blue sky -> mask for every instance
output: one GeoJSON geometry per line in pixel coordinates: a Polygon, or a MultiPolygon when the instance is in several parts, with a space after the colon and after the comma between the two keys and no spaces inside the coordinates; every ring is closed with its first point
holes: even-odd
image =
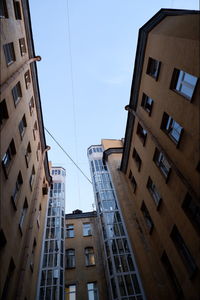
{"type": "MultiPolygon", "coordinates": [[[[124,138],[127,114],[123,107],[129,103],[130,90],[139,28],[161,8],[174,8],[199,9],[199,0],[171,0],[167,1],[145,0],[136,1],[130,0],[41,0],[29,0],[32,22],[33,33],[36,55],[42,56],[42,61],[37,64],[38,69],[40,89],[45,127],[47,128],[90,179],[90,174],[87,156],[87,148],[93,144],[99,144],[102,138],[114,138],[119,139],[124,138]]],[[[55,165],[63,166],[66,170],[66,213],[78,208],[87,211],[93,210],[92,204],[94,200],[92,186],[75,167],[50,137],[46,134],[47,144],[51,146],[49,153],[49,159],[55,165]]]]}

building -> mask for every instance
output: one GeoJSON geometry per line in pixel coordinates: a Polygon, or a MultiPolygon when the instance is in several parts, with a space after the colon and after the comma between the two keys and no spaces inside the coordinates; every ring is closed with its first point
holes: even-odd
{"type": "MultiPolygon", "coordinates": [[[[109,300],[118,299],[116,300],[131,298],[139,300],[146,299],[135,259],[133,248],[131,245],[123,215],[121,210],[119,201],[109,168],[109,167],[103,158],[103,151],[105,148],[101,145],[96,145],[88,148],[88,155],[96,204],[99,223],[101,230],[100,236],[102,239],[104,259],[105,263],[106,277],[108,286],[109,300]]],[[[119,146],[118,142],[116,146],[119,146]]]]}
{"type": "Polygon", "coordinates": [[[200,237],[200,206],[199,202],[200,164],[199,141],[200,132],[199,121],[200,102],[199,43],[200,13],[195,11],[162,9],[154,16],[140,29],[139,34],[130,99],[130,103],[126,108],[128,112],[125,139],[121,140],[102,140],[100,147],[104,152],[100,165],[91,166],[91,168],[106,167],[109,171],[121,211],[122,216],[138,268],[147,299],[152,300],[179,299],[198,300],[200,295],[200,257],[199,253],[200,237]]]}
{"type": "Polygon", "coordinates": [[[89,299],[94,300],[108,300],[107,287],[105,278],[104,265],[102,254],[102,246],[99,229],[99,222],[97,216],[96,211],[88,212],[83,212],[79,210],[75,210],[73,213],[65,215],[66,230],[65,251],[65,300],[85,300],[89,299]]]}
{"type": "Polygon", "coordinates": [[[65,181],[66,171],[61,167],[57,167],[53,166],[50,168],[52,179],[52,183],[49,195],[47,215],[46,217],[42,251],[41,257],[40,272],[38,280],[38,288],[37,299],[46,299],[51,300],[64,299],[64,242],[65,220],[65,181]]]}
{"type": "Polygon", "coordinates": [[[48,187],[51,181],[48,164],[47,152],[49,148],[46,144],[43,123],[36,65],[36,61],[41,59],[35,55],[28,2],[24,0],[20,1],[2,0],[0,4],[1,38],[0,49],[1,61],[0,88],[1,93],[0,104],[0,157],[1,161],[0,170],[0,281],[0,299],[34,299],[35,295],[39,263],[47,201],[48,187]]]}

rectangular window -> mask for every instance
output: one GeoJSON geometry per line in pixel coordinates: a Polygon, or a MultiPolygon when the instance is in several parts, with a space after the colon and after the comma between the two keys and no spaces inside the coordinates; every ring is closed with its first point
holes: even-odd
{"type": "Polygon", "coordinates": [[[88,236],[92,235],[91,226],[91,224],[89,223],[84,223],[83,226],[83,236],[88,236]]]}
{"type": "Polygon", "coordinates": [[[23,179],[22,177],[21,170],[18,174],[18,175],[15,185],[11,198],[12,201],[14,205],[14,206],[16,210],[16,203],[21,190],[21,187],[23,183],[23,179]]]}
{"type": "Polygon", "coordinates": [[[29,108],[30,114],[32,117],[34,106],[34,100],[32,96],[29,102],[29,108]]]}
{"type": "Polygon", "coordinates": [[[25,219],[27,213],[28,207],[27,199],[25,197],[25,199],[22,210],[19,223],[19,227],[22,232],[22,230],[25,219]]]}
{"type": "Polygon", "coordinates": [[[29,182],[31,190],[33,189],[33,185],[35,178],[35,169],[33,165],[31,175],[29,179],[29,182]]]}
{"type": "Polygon", "coordinates": [[[26,128],[27,126],[25,114],[24,114],[22,119],[19,124],[18,129],[19,127],[19,131],[21,138],[22,139],[25,133],[26,128]]]}
{"type": "Polygon", "coordinates": [[[24,56],[26,53],[27,52],[26,47],[25,38],[21,38],[20,40],[19,38],[19,45],[21,56],[24,56]]]}
{"type": "Polygon", "coordinates": [[[137,166],[138,170],[139,171],[140,171],[141,165],[142,162],[140,157],[137,152],[135,148],[134,148],[132,157],[133,157],[134,160],[137,166]]]}
{"type": "Polygon", "coordinates": [[[72,224],[68,224],[66,227],[66,232],[67,238],[73,238],[75,236],[74,231],[74,225],[72,224]]]}
{"type": "Polygon", "coordinates": [[[12,158],[13,160],[15,153],[16,155],[16,150],[14,140],[12,139],[7,150],[2,159],[2,165],[6,178],[8,178],[8,174],[11,164],[12,158]]]}
{"type": "Polygon", "coordinates": [[[150,177],[149,176],[147,184],[147,188],[149,191],[152,197],[153,198],[156,205],[158,207],[161,201],[161,197],[155,185],[150,177]]]}
{"type": "Polygon", "coordinates": [[[40,142],[38,142],[38,144],[36,152],[37,161],[39,161],[40,147],[40,142]]]}
{"type": "Polygon", "coordinates": [[[2,125],[4,120],[8,119],[9,115],[8,117],[8,112],[6,102],[4,98],[0,103],[0,125],[2,125]]]}
{"type": "Polygon", "coordinates": [[[37,224],[39,228],[40,227],[41,217],[42,208],[41,204],[40,204],[38,212],[37,220],[37,224]]]}
{"type": "Polygon", "coordinates": [[[13,42],[6,44],[3,46],[5,58],[7,66],[11,65],[16,59],[15,55],[14,46],[13,42]]]}
{"type": "Polygon", "coordinates": [[[12,92],[12,94],[15,107],[16,106],[18,102],[19,102],[22,97],[22,92],[20,82],[19,82],[13,87],[12,92]]]}
{"type": "Polygon", "coordinates": [[[161,63],[161,62],[150,57],[149,57],[147,69],[147,74],[154,78],[156,80],[158,79],[161,63]]]}
{"type": "Polygon", "coordinates": [[[93,283],[87,283],[88,299],[89,300],[97,300],[99,299],[98,295],[98,291],[97,284],[96,282],[91,282],[93,283]]]}
{"type": "Polygon", "coordinates": [[[20,2],[19,1],[13,0],[14,11],[15,13],[15,17],[17,20],[21,20],[22,18],[21,11],[20,2]]]}
{"type": "Polygon", "coordinates": [[[144,146],[146,139],[147,135],[147,131],[139,124],[141,123],[138,123],[137,130],[137,134],[139,137],[143,144],[144,146]]]}
{"type": "Polygon", "coordinates": [[[26,151],[25,158],[27,167],[28,169],[30,159],[31,157],[31,148],[30,141],[27,146],[26,151]]]}
{"type": "Polygon", "coordinates": [[[151,233],[153,229],[154,225],[153,221],[152,220],[148,210],[144,202],[143,201],[141,208],[142,213],[144,217],[146,224],[149,230],[149,233],[151,233]]]}
{"type": "Polygon", "coordinates": [[[163,153],[156,148],[155,151],[154,155],[153,160],[165,178],[167,179],[169,178],[170,170],[171,172],[171,167],[169,163],[165,157],[163,153]]]}
{"type": "Polygon", "coordinates": [[[74,285],[67,285],[66,290],[65,288],[65,292],[66,298],[64,299],[69,300],[76,300],[76,285],[72,284],[74,285]]]}
{"type": "Polygon", "coordinates": [[[186,99],[191,100],[193,96],[195,89],[195,88],[197,84],[198,78],[192,75],[181,70],[175,69],[173,74],[171,88],[186,98],[186,99]]]}
{"type": "Polygon", "coordinates": [[[86,248],[85,249],[85,260],[86,266],[90,266],[95,265],[95,260],[94,251],[93,247],[88,247],[86,248]]]}
{"type": "Polygon", "coordinates": [[[73,249],[67,249],[65,255],[66,253],[66,268],[75,268],[75,250],[73,249]]]}
{"type": "Polygon", "coordinates": [[[165,251],[164,251],[161,258],[161,261],[164,267],[169,279],[170,280],[173,287],[178,297],[177,299],[181,299],[182,298],[178,298],[182,295],[182,291],[181,286],[178,281],[177,277],[174,271],[167,255],[165,251]]]}
{"type": "Polygon", "coordinates": [[[129,177],[133,190],[133,192],[135,192],[137,185],[136,181],[133,175],[132,176],[132,172],[130,169],[129,177]]]}
{"type": "Polygon", "coordinates": [[[181,125],[174,120],[173,119],[173,118],[166,113],[164,112],[161,125],[161,129],[168,135],[173,142],[177,145],[179,144],[183,131],[183,127],[181,127],[181,125]]]}
{"type": "Polygon", "coordinates": [[[146,113],[147,111],[150,116],[152,111],[153,106],[153,102],[154,102],[152,98],[149,97],[145,94],[143,94],[141,106],[146,110],[146,113]]]}
{"type": "Polygon", "coordinates": [[[194,225],[196,229],[200,231],[200,206],[198,202],[188,193],[187,193],[183,202],[182,207],[188,217],[191,221],[193,225],[194,225]]]}
{"type": "Polygon", "coordinates": [[[0,18],[8,18],[8,13],[7,9],[6,0],[1,0],[0,3],[0,18]]]}
{"type": "Polygon", "coordinates": [[[33,129],[33,135],[35,141],[36,139],[36,133],[38,128],[37,123],[37,121],[35,121],[33,129]]]}
{"type": "Polygon", "coordinates": [[[30,73],[29,69],[24,75],[25,82],[26,88],[27,90],[31,82],[30,73]]]}
{"type": "Polygon", "coordinates": [[[197,270],[197,266],[188,248],[185,243],[176,226],[174,225],[173,229],[170,236],[171,236],[172,241],[173,241],[176,248],[186,268],[187,269],[191,279],[191,277],[193,277],[197,270]]]}

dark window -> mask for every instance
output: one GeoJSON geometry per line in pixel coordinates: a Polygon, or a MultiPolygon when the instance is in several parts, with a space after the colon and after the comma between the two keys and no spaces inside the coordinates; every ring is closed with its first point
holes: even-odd
{"type": "Polygon", "coordinates": [[[32,115],[34,107],[34,100],[32,96],[29,102],[29,107],[30,115],[32,115]]]}
{"type": "Polygon", "coordinates": [[[148,62],[147,73],[147,74],[151,76],[155,79],[157,80],[159,75],[160,68],[161,62],[150,57],[148,62]]]}
{"type": "Polygon", "coordinates": [[[161,258],[161,262],[162,262],[169,279],[170,280],[173,287],[178,297],[178,299],[180,299],[179,297],[182,296],[182,291],[181,286],[178,281],[178,280],[174,271],[167,255],[165,251],[164,251],[161,258]]]}
{"type": "Polygon", "coordinates": [[[95,264],[95,260],[94,251],[93,247],[88,247],[86,248],[85,249],[85,260],[86,266],[96,265],[95,264]]]}
{"type": "Polygon", "coordinates": [[[3,289],[1,297],[2,300],[4,299],[8,299],[8,297],[10,285],[13,275],[15,267],[15,265],[13,259],[11,258],[7,274],[3,289]]]}
{"type": "Polygon", "coordinates": [[[179,70],[175,69],[173,74],[172,81],[172,86],[171,84],[172,89],[176,91],[187,99],[190,100],[192,99],[195,89],[195,88],[197,84],[198,78],[192,75],[181,70],[179,70]]]}
{"type": "Polygon", "coordinates": [[[144,202],[143,201],[141,208],[142,213],[144,217],[145,221],[150,233],[152,232],[154,225],[148,210],[144,202]]]}
{"type": "Polygon", "coordinates": [[[0,231],[0,249],[4,247],[6,245],[7,241],[4,233],[2,229],[0,231]]]}
{"type": "Polygon", "coordinates": [[[11,163],[11,162],[13,158],[16,153],[16,150],[14,140],[12,139],[7,150],[2,159],[2,165],[6,178],[7,178],[11,163]]]}
{"type": "Polygon", "coordinates": [[[137,152],[135,148],[134,147],[133,154],[134,155],[132,155],[135,162],[138,168],[138,171],[140,171],[141,165],[142,162],[140,157],[137,152]]]}
{"type": "Polygon", "coordinates": [[[8,112],[6,103],[5,99],[1,101],[0,104],[0,125],[4,122],[2,121],[8,119],[9,115],[8,117],[8,112]]]}
{"type": "Polygon", "coordinates": [[[1,0],[0,3],[0,18],[8,18],[8,13],[7,9],[6,0],[1,0]]]}
{"type": "Polygon", "coordinates": [[[66,250],[66,268],[75,268],[75,250],[73,249],[70,249],[66,250]]]}
{"type": "Polygon", "coordinates": [[[21,56],[24,56],[26,54],[27,50],[26,49],[25,38],[21,38],[20,40],[19,38],[19,44],[21,56]]]}
{"type": "Polygon", "coordinates": [[[135,192],[137,185],[137,184],[133,175],[132,176],[132,172],[130,169],[129,177],[133,190],[133,192],[135,192]]]}
{"type": "Polygon", "coordinates": [[[21,190],[21,187],[23,183],[23,179],[22,177],[21,170],[18,174],[18,175],[15,185],[11,198],[13,204],[15,209],[16,209],[16,203],[21,190]]]}
{"type": "Polygon", "coordinates": [[[178,123],[170,116],[166,113],[164,113],[163,116],[161,125],[161,129],[165,132],[176,145],[178,145],[180,141],[182,134],[183,130],[183,126],[182,128],[179,123],[178,123]]]}
{"type": "Polygon", "coordinates": [[[190,252],[185,243],[176,226],[174,225],[173,229],[171,233],[171,239],[172,239],[179,254],[183,262],[189,273],[190,277],[194,276],[194,275],[197,270],[197,266],[190,252]]]}
{"type": "Polygon", "coordinates": [[[147,184],[147,188],[149,191],[154,200],[155,203],[157,207],[159,206],[161,199],[161,197],[155,185],[150,177],[149,176],[147,184]]]}
{"type": "Polygon", "coordinates": [[[27,167],[28,167],[31,156],[31,148],[30,141],[27,146],[26,151],[25,158],[27,167]]]}
{"type": "Polygon", "coordinates": [[[145,94],[143,94],[141,106],[149,113],[149,115],[151,114],[153,106],[153,102],[154,102],[152,98],[149,97],[145,94]]]}
{"type": "Polygon", "coordinates": [[[27,199],[25,197],[25,199],[21,213],[20,219],[19,222],[19,227],[22,232],[22,230],[25,219],[27,213],[28,207],[27,199]]]}
{"type": "Polygon", "coordinates": [[[73,238],[75,236],[74,231],[74,225],[72,224],[68,224],[66,227],[66,232],[67,238],[73,238]]]}
{"type": "Polygon", "coordinates": [[[20,2],[18,1],[13,0],[14,10],[15,13],[15,17],[16,19],[20,19],[21,21],[22,18],[20,4],[20,2]]]}
{"type": "Polygon", "coordinates": [[[31,82],[30,73],[29,69],[24,75],[25,82],[26,88],[27,90],[31,82]]]}
{"type": "Polygon", "coordinates": [[[196,168],[197,171],[200,172],[200,161],[199,161],[196,168]]]}
{"type": "Polygon", "coordinates": [[[33,189],[33,185],[35,177],[35,169],[33,165],[31,175],[29,179],[29,182],[31,190],[33,189]]]}
{"type": "Polygon", "coordinates": [[[160,152],[156,147],[153,159],[155,163],[159,169],[166,179],[168,179],[171,169],[171,167],[169,163],[162,152],[160,152]]]}
{"type": "Polygon", "coordinates": [[[22,139],[23,137],[27,126],[25,114],[19,124],[18,129],[19,127],[19,132],[22,139]]]}
{"type": "Polygon", "coordinates": [[[19,82],[13,87],[12,92],[13,100],[15,105],[16,107],[16,105],[22,97],[22,94],[20,82],[19,82]]]}
{"type": "Polygon", "coordinates": [[[139,124],[141,123],[138,123],[137,130],[137,134],[139,137],[143,144],[144,146],[146,139],[147,135],[147,131],[139,124]]]}
{"type": "Polygon", "coordinates": [[[83,226],[83,236],[91,236],[92,235],[91,224],[89,223],[84,223],[83,226]]]}
{"type": "Polygon", "coordinates": [[[11,41],[11,43],[6,44],[3,46],[6,62],[7,66],[11,65],[16,59],[15,56],[14,45],[11,41]]]}
{"type": "Polygon", "coordinates": [[[189,218],[195,227],[200,231],[200,206],[198,202],[193,198],[192,197],[189,193],[187,193],[183,202],[182,207],[184,210],[186,214],[189,218]]]}

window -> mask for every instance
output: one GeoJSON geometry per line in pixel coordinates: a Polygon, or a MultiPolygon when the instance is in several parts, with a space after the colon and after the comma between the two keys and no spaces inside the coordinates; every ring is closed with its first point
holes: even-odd
{"type": "Polygon", "coordinates": [[[34,141],[36,138],[36,132],[38,128],[37,123],[37,121],[35,121],[33,129],[33,133],[34,141]]]}
{"type": "Polygon", "coordinates": [[[19,44],[21,56],[24,56],[26,54],[27,50],[26,49],[25,38],[21,38],[20,40],[19,38],[19,44]]]}
{"type": "Polygon", "coordinates": [[[19,127],[19,131],[21,138],[22,139],[24,135],[26,127],[27,127],[26,119],[25,114],[24,114],[22,119],[19,124],[18,129],[19,127]]]}
{"type": "MultiPolygon", "coordinates": [[[[177,295],[177,296],[181,296],[182,295],[182,291],[181,286],[178,281],[177,277],[174,271],[167,255],[165,251],[164,251],[161,258],[161,262],[162,262],[169,279],[170,280],[175,291],[177,295]]],[[[180,299],[179,297],[178,299],[180,299]]]]}
{"type": "Polygon", "coordinates": [[[154,59],[150,57],[149,58],[147,70],[147,74],[154,78],[156,80],[158,79],[160,68],[161,63],[157,60],[154,59]]]}
{"type": "Polygon", "coordinates": [[[22,230],[25,219],[27,213],[28,207],[27,199],[25,197],[25,199],[22,210],[19,223],[19,227],[22,232],[22,230]]]}
{"type": "Polygon", "coordinates": [[[20,82],[19,82],[13,87],[12,92],[12,94],[15,107],[16,106],[18,102],[19,102],[22,97],[22,94],[20,82]]]}
{"type": "Polygon", "coordinates": [[[75,268],[75,250],[73,249],[70,249],[66,250],[66,268],[75,268]]]}
{"type": "Polygon", "coordinates": [[[191,279],[194,275],[197,270],[197,267],[195,262],[190,252],[185,243],[176,226],[174,225],[173,229],[171,233],[171,239],[172,239],[177,250],[185,266],[189,273],[191,279]]]}
{"type": "Polygon", "coordinates": [[[76,285],[67,285],[65,292],[66,294],[66,300],[76,300],[76,285]]]}
{"type": "Polygon", "coordinates": [[[141,208],[142,213],[144,217],[146,224],[149,229],[149,233],[151,233],[153,229],[154,225],[150,215],[146,206],[144,202],[143,201],[141,208]]]}
{"type": "Polygon", "coordinates": [[[85,249],[85,260],[86,266],[90,266],[95,265],[95,260],[94,251],[93,247],[88,247],[86,248],[85,249]]]}
{"type": "Polygon", "coordinates": [[[142,142],[144,146],[146,139],[147,135],[147,131],[144,129],[143,128],[140,124],[141,123],[138,123],[137,130],[137,134],[142,142]]]}
{"type": "Polygon", "coordinates": [[[160,152],[156,147],[153,159],[155,163],[161,172],[163,176],[167,179],[169,178],[170,170],[171,172],[171,167],[169,163],[162,152],[160,152]]]}
{"type": "Polygon", "coordinates": [[[180,141],[182,135],[183,129],[183,127],[182,127],[170,116],[166,113],[164,113],[161,125],[161,129],[165,132],[176,145],[178,145],[180,141]]]}
{"type": "Polygon", "coordinates": [[[7,66],[11,65],[16,59],[15,55],[14,46],[13,42],[6,44],[3,46],[6,62],[7,66]]]}
{"type": "Polygon", "coordinates": [[[25,82],[26,88],[27,90],[31,82],[30,73],[29,69],[24,75],[25,82]]]}
{"type": "Polygon", "coordinates": [[[40,142],[38,142],[38,144],[36,152],[37,161],[39,161],[40,145],[40,142]]]}
{"type": "Polygon", "coordinates": [[[141,165],[142,162],[140,157],[137,152],[135,148],[134,148],[132,157],[133,157],[134,160],[137,166],[138,170],[139,171],[140,171],[141,165]]]}
{"type": "Polygon", "coordinates": [[[133,175],[132,176],[132,172],[130,169],[129,178],[131,182],[131,184],[133,188],[133,192],[135,192],[137,185],[137,184],[133,175]]]}
{"type": "Polygon", "coordinates": [[[0,250],[6,245],[7,241],[7,240],[4,233],[2,229],[0,231],[0,250]]]}
{"type": "Polygon", "coordinates": [[[91,224],[89,223],[84,223],[83,226],[83,236],[88,236],[92,235],[91,228],[91,224]]]}
{"type": "Polygon", "coordinates": [[[96,300],[100,299],[98,298],[98,294],[97,283],[95,282],[91,282],[93,283],[87,283],[88,299],[89,300],[96,300]]]}
{"type": "Polygon", "coordinates": [[[195,89],[195,88],[197,84],[198,78],[192,75],[181,70],[179,70],[175,69],[173,74],[172,81],[172,89],[176,91],[187,99],[190,100],[192,99],[195,89]]]}
{"type": "Polygon", "coordinates": [[[0,18],[8,18],[8,13],[7,9],[6,0],[1,0],[0,3],[0,18]]]}
{"type": "Polygon", "coordinates": [[[32,249],[31,255],[30,258],[30,267],[33,272],[34,265],[35,251],[37,243],[36,244],[36,239],[34,238],[32,249]]]}
{"type": "Polygon", "coordinates": [[[192,223],[195,227],[197,229],[200,231],[200,206],[198,202],[188,193],[187,193],[183,202],[182,207],[188,217],[191,221],[192,223]]]}
{"type": "Polygon", "coordinates": [[[31,175],[29,179],[29,182],[31,190],[33,189],[33,185],[35,177],[35,169],[33,165],[31,175]]]}
{"type": "Polygon", "coordinates": [[[29,102],[29,107],[30,115],[32,116],[33,111],[34,107],[34,100],[32,96],[29,102]]]}
{"type": "Polygon", "coordinates": [[[161,201],[161,197],[155,185],[150,177],[148,179],[147,185],[147,189],[148,189],[150,193],[153,198],[156,205],[158,207],[161,201]]]}
{"type": "Polygon", "coordinates": [[[75,236],[74,231],[74,225],[72,224],[68,224],[66,227],[66,232],[67,238],[73,238],[75,236]]]}
{"type": "Polygon", "coordinates": [[[0,125],[2,125],[4,120],[8,119],[9,115],[8,117],[8,112],[6,103],[5,99],[1,101],[0,104],[0,125]]]}
{"type": "Polygon", "coordinates": [[[38,212],[37,220],[37,224],[39,228],[40,226],[41,216],[42,208],[41,204],[40,204],[38,212]]]}
{"type": "Polygon", "coordinates": [[[16,19],[20,19],[21,21],[22,18],[20,4],[20,2],[18,1],[13,0],[14,10],[15,13],[15,17],[16,19]]]}
{"type": "Polygon", "coordinates": [[[146,113],[147,111],[150,116],[152,111],[153,106],[153,102],[154,102],[152,98],[149,97],[145,94],[143,94],[141,106],[146,110],[146,113]]]}
{"type": "Polygon", "coordinates": [[[31,156],[31,148],[30,141],[27,146],[25,157],[27,168],[28,168],[29,163],[31,156]]]}
{"type": "Polygon", "coordinates": [[[8,299],[8,295],[10,288],[10,286],[13,275],[15,268],[16,267],[12,258],[11,258],[9,266],[7,273],[6,279],[4,285],[1,297],[2,300],[4,299],[8,299]]]}
{"type": "Polygon", "coordinates": [[[20,192],[22,184],[23,184],[23,180],[21,172],[21,170],[18,174],[18,175],[15,185],[11,198],[13,204],[15,209],[16,209],[16,202],[20,192]]]}
{"type": "Polygon", "coordinates": [[[2,159],[2,165],[6,178],[8,178],[8,174],[11,164],[11,162],[15,154],[16,154],[16,150],[14,140],[12,139],[7,150],[2,159]]]}

